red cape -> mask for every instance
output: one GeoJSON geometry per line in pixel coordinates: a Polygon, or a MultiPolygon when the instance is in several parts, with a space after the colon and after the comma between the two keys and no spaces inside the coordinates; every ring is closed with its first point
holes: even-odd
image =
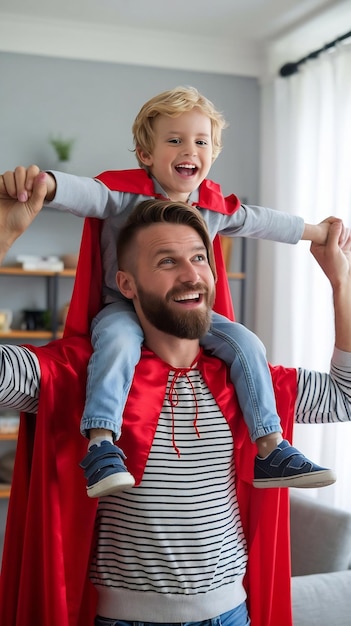
{"type": "MultiPolygon", "coordinates": [[[[92,626],[95,612],[96,593],[88,578],[88,568],[97,502],[87,499],[82,472],[78,465],[86,450],[86,442],[78,432],[85,396],[86,367],[91,351],[89,336],[90,320],[100,308],[101,272],[99,249],[100,221],[89,219],[85,223],[77,274],[64,339],[39,348],[30,347],[38,356],[41,369],[41,391],[38,416],[22,415],[6,531],[0,587],[0,623],[9,626],[92,626]]],[[[248,545],[249,559],[246,581],[252,626],[291,626],[290,577],[290,558],[288,534],[288,490],[256,490],[251,485],[255,449],[249,440],[243,420],[236,409],[233,423],[239,504],[248,545]]],[[[291,438],[296,390],[296,370],[276,367],[272,370],[278,405],[286,437],[291,438]]],[[[206,359],[204,377],[224,414],[232,405],[232,389],[225,375],[225,366],[216,359],[206,359]]],[[[143,412],[139,394],[148,382],[151,368],[144,369],[149,353],[144,352],[128,402],[125,421],[143,412]]],[[[160,374],[162,363],[157,358],[151,387],[157,412],[162,404],[164,388],[160,374]]],[[[137,456],[130,451],[128,460],[131,470],[140,475],[142,467],[132,467],[131,462],[137,456]]],[[[143,446],[146,458],[152,432],[151,428],[143,446]]],[[[128,440],[122,443],[128,455],[128,440]]]]}
{"type": "MultiPolygon", "coordinates": [[[[162,196],[155,193],[153,181],[144,169],[131,169],[133,170],[111,171],[104,172],[95,178],[99,180],[112,190],[157,198],[162,198],[162,196]]],[[[199,187],[199,201],[194,205],[227,215],[232,214],[240,208],[240,201],[234,194],[224,197],[218,184],[210,180],[205,179],[199,187]]],[[[226,310],[226,316],[230,319],[234,320],[234,312],[230,290],[226,275],[225,266],[220,242],[220,238],[217,234],[213,241],[214,251],[218,276],[216,287],[216,298],[213,309],[219,313],[226,310]]]]}

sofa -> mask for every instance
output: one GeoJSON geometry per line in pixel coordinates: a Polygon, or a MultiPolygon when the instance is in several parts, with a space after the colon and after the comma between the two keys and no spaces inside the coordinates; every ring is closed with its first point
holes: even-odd
{"type": "Polygon", "coordinates": [[[292,488],[290,496],[292,587],[293,626],[351,626],[351,513],[324,505],[292,488]]]}

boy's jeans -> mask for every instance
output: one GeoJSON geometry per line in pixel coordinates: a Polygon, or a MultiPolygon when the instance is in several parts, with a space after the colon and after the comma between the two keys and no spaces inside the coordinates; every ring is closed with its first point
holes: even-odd
{"type": "Polygon", "coordinates": [[[195,622],[175,623],[166,623],[168,624],[161,623],[115,620],[104,618],[97,616],[94,622],[94,626],[249,626],[250,622],[247,611],[246,603],[243,603],[232,610],[212,619],[195,622]]]}
{"type": "MultiPolygon", "coordinates": [[[[134,374],[134,369],[140,358],[141,347],[144,337],[132,304],[121,296],[117,301],[104,307],[92,322],[92,343],[94,351],[89,363],[86,402],[81,424],[81,432],[86,435],[89,428],[102,428],[113,431],[115,440],[120,437],[123,411],[134,374]]],[[[231,379],[234,385],[240,406],[252,441],[271,432],[281,432],[280,421],[277,415],[271,377],[267,363],[263,344],[253,333],[240,324],[231,322],[222,316],[212,312],[212,321],[210,331],[201,340],[201,345],[215,356],[223,360],[230,368],[231,379]]]]}

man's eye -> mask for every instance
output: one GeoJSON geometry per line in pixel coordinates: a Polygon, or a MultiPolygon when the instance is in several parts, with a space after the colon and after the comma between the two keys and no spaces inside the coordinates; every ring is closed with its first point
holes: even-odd
{"type": "Polygon", "coordinates": [[[174,262],[174,260],[170,258],[165,258],[160,261],[160,265],[172,265],[174,262]]]}
{"type": "Polygon", "coordinates": [[[206,256],[202,254],[199,254],[197,255],[192,259],[196,262],[200,262],[207,261],[207,260],[206,256]]]}

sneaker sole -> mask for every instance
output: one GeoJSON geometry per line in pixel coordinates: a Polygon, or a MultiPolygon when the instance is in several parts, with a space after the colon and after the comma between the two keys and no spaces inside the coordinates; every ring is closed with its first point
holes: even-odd
{"type": "Polygon", "coordinates": [[[114,495],[114,494],[129,488],[131,488],[135,485],[135,481],[133,477],[130,473],[126,472],[122,472],[120,473],[116,473],[106,477],[91,487],[87,487],[87,493],[88,497],[92,498],[96,498],[108,495],[114,495]]]}
{"type": "Polygon", "coordinates": [[[332,484],[336,482],[336,476],[332,470],[321,470],[321,471],[297,475],[291,476],[274,478],[254,479],[252,484],[256,488],[274,488],[285,487],[308,488],[321,488],[332,484]]]}

